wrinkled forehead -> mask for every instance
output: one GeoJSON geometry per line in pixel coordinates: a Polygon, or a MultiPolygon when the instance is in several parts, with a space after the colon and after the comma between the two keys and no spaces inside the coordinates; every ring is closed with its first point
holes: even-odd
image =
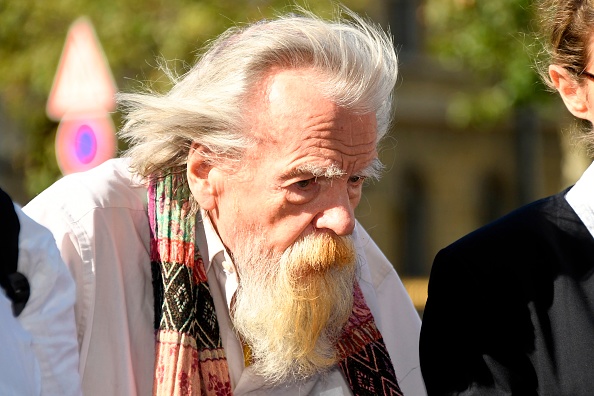
{"type": "Polygon", "coordinates": [[[280,167],[287,169],[306,169],[313,164],[320,169],[339,169],[341,173],[357,172],[372,163],[377,156],[377,123],[375,113],[360,114],[340,106],[324,96],[316,85],[316,80],[307,73],[299,71],[282,72],[274,74],[260,89],[259,94],[252,105],[249,130],[258,143],[250,153],[250,157],[265,162],[275,162],[280,167]]]}
{"type": "MultiPolygon", "coordinates": [[[[312,131],[317,138],[335,139],[328,132],[346,129],[348,124],[354,126],[364,127],[365,131],[377,134],[377,121],[375,113],[361,111],[338,105],[335,100],[327,95],[323,85],[327,82],[324,75],[318,71],[310,68],[299,68],[297,69],[272,69],[254,86],[250,96],[246,102],[246,118],[248,128],[256,138],[266,138],[281,139],[300,138],[299,131],[312,131]],[[283,132],[290,132],[290,135],[283,135],[283,132]]],[[[367,140],[369,133],[361,135],[353,134],[349,139],[364,139],[360,143],[367,140]]]]}

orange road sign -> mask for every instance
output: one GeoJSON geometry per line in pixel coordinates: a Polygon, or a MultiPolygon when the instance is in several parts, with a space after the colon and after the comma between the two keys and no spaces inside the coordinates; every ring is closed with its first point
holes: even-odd
{"type": "Polygon", "coordinates": [[[49,118],[58,121],[67,113],[79,112],[87,112],[91,110],[108,112],[115,109],[115,101],[114,96],[117,88],[105,56],[90,20],[84,16],[74,22],[69,29],[58,67],[46,106],[46,111],[49,118]]]}

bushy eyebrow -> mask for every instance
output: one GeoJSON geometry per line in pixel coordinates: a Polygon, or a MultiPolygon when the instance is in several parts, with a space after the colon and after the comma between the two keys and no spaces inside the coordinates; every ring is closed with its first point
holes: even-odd
{"type": "MultiPolygon", "coordinates": [[[[346,175],[348,173],[333,163],[329,166],[321,166],[313,164],[306,164],[296,168],[289,173],[286,178],[289,178],[306,174],[310,174],[315,178],[323,177],[329,179],[339,178],[346,175]]],[[[379,179],[385,167],[377,157],[365,168],[361,171],[357,173],[357,176],[361,176],[367,178],[371,178],[375,180],[379,179]]]]}
{"type": "Polygon", "coordinates": [[[324,177],[328,179],[338,178],[346,175],[346,171],[345,171],[334,164],[329,165],[331,166],[323,167],[318,165],[310,164],[306,164],[299,167],[295,170],[297,174],[310,174],[316,178],[320,177],[324,177]]]}
{"type": "Polygon", "coordinates": [[[361,176],[375,180],[379,180],[381,176],[385,169],[384,164],[378,159],[380,158],[375,158],[364,170],[360,172],[361,176]]]}

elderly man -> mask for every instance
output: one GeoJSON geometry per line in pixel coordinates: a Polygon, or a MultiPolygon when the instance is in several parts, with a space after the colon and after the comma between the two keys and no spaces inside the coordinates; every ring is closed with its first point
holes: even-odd
{"type": "Polygon", "coordinates": [[[391,40],[383,31],[345,9],[332,20],[323,20],[306,11],[230,30],[211,43],[197,64],[164,95],[146,93],[120,94],[118,100],[127,117],[119,136],[131,144],[124,158],[109,161],[85,173],[66,176],[26,205],[26,212],[51,229],[78,284],[76,314],[80,347],[83,390],[86,395],[214,394],[339,395],[425,395],[418,359],[419,318],[396,272],[356,220],[353,212],[360,200],[364,179],[377,177],[381,170],[376,148],[390,125],[393,90],[397,76],[397,60],[391,40]]]}

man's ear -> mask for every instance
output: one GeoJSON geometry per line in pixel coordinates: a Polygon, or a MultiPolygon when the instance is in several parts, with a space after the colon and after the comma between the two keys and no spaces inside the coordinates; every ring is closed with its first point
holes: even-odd
{"type": "Polygon", "coordinates": [[[215,187],[209,178],[213,168],[205,158],[203,154],[206,148],[193,142],[189,152],[187,164],[187,178],[190,189],[194,197],[201,208],[205,210],[211,210],[215,208],[216,204],[216,191],[215,187]]]}
{"type": "Polygon", "coordinates": [[[579,118],[586,119],[588,115],[588,110],[587,97],[582,86],[581,86],[570,76],[568,71],[562,67],[555,65],[549,65],[549,75],[552,81],[564,102],[568,110],[575,116],[579,118]]]}

